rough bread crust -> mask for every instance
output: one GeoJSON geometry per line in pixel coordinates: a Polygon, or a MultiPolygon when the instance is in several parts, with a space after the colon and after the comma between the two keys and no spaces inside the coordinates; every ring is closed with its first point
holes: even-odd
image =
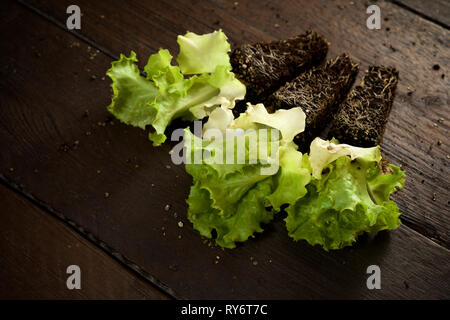
{"type": "Polygon", "coordinates": [[[364,147],[371,147],[381,144],[385,128],[393,102],[396,88],[398,81],[398,71],[391,67],[377,66],[370,66],[368,70],[358,86],[354,88],[346,100],[340,107],[334,118],[332,126],[329,133],[329,138],[334,137],[343,143],[364,147]]]}
{"type": "Polygon", "coordinates": [[[286,82],[294,78],[306,70],[321,63],[327,54],[328,48],[328,44],[325,39],[314,31],[310,30],[293,38],[264,43],[247,44],[234,50],[231,54],[230,59],[236,77],[244,83],[247,89],[246,100],[248,102],[257,103],[261,102],[270,94],[281,86],[286,82]]]}

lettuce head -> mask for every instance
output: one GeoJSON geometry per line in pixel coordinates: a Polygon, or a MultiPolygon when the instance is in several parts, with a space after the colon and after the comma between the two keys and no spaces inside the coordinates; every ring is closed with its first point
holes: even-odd
{"type": "Polygon", "coordinates": [[[382,159],[379,146],[371,148],[361,148],[340,144],[335,141],[325,141],[317,137],[311,144],[309,159],[313,177],[306,187],[308,193],[286,209],[288,214],[285,220],[289,235],[295,240],[303,239],[312,245],[321,245],[325,250],[338,249],[352,245],[356,240],[357,236],[365,232],[374,233],[387,229],[396,229],[400,224],[400,213],[398,207],[389,197],[391,193],[404,186],[405,178],[404,172],[400,168],[390,164],[386,164],[382,159]]]}

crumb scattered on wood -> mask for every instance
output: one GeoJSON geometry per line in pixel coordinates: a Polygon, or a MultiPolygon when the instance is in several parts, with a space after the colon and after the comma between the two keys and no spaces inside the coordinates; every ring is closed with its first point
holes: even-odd
{"type": "MultiPolygon", "coordinates": [[[[165,211],[169,211],[170,209],[170,205],[168,204],[166,204],[164,208],[165,211]]],[[[153,187],[153,184],[152,185],[153,187]]]]}
{"type": "Polygon", "coordinates": [[[109,198],[110,197],[110,193],[109,192],[105,192],[104,194],[105,198],[109,198]]]}
{"type": "Polygon", "coordinates": [[[178,270],[178,266],[175,264],[170,264],[168,268],[172,271],[177,271],[178,270]]]}
{"type": "Polygon", "coordinates": [[[70,146],[68,144],[64,143],[60,145],[58,149],[60,151],[64,152],[68,152],[70,150],[70,146]]]}
{"type": "Polygon", "coordinates": [[[414,93],[414,90],[409,86],[408,85],[407,90],[408,90],[407,95],[410,96],[414,93]]]}

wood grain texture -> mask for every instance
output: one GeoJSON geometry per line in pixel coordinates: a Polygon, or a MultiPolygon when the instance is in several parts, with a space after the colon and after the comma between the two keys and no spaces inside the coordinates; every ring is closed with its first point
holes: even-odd
{"type": "Polygon", "coordinates": [[[169,299],[166,295],[139,276],[130,272],[89,241],[85,239],[62,222],[53,217],[5,186],[0,185],[0,202],[2,207],[0,213],[0,250],[1,254],[0,281],[0,299],[169,299]],[[81,268],[81,290],[69,290],[66,286],[67,275],[66,270],[68,266],[75,264],[81,268]]]}
{"type": "MultiPolygon", "coordinates": [[[[186,199],[191,181],[183,167],[172,165],[168,153],[171,143],[154,149],[142,130],[126,127],[109,118],[105,106],[110,102],[109,83],[101,79],[112,59],[32,12],[8,1],[8,10],[0,12],[0,17],[5,23],[0,28],[0,35],[7,40],[0,43],[0,51],[4,56],[0,79],[0,149],[9,151],[0,153],[1,179],[18,187],[23,193],[48,206],[49,211],[75,223],[80,231],[91,237],[92,241],[106,243],[115,256],[175,297],[182,298],[343,298],[448,298],[450,294],[449,273],[450,251],[405,226],[393,232],[382,232],[376,237],[363,236],[354,247],[330,253],[302,242],[295,243],[288,237],[280,216],[260,235],[234,250],[222,250],[202,239],[186,219],[186,199]],[[382,290],[368,290],[366,286],[366,268],[373,264],[379,265],[382,272],[382,290]],[[178,225],[179,221],[185,222],[181,229],[178,225]],[[168,203],[170,211],[163,210],[168,203]]],[[[407,193],[403,191],[396,196],[406,214],[412,216],[413,210],[404,198],[407,193]]],[[[191,12],[173,8],[175,19],[177,12],[191,12]]],[[[117,43],[104,38],[104,45],[117,43]]],[[[185,18],[186,24],[197,23],[191,19],[185,18]]],[[[226,9],[218,11],[226,19],[226,9]]],[[[174,39],[161,39],[174,45],[174,39]]],[[[140,8],[139,15],[149,9],[140,8]]],[[[111,24],[111,35],[116,31],[111,24]]],[[[196,11],[198,17],[206,16],[196,11]]],[[[126,23],[133,23],[129,16],[126,23]]],[[[155,8],[152,14],[159,15],[155,8]]]]}
{"type": "Polygon", "coordinates": [[[421,14],[426,18],[448,29],[450,26],[450,2],[447,0],[434,0],[430,1],[414,0],[392,0],[392,2],[410,10],[415,13],[421,14]]]}
{"type": "MultiPolygon", "coordinates": [[[[136,50],[142,66],[147,61],[147,57],[160,47],[168,48],[173,52],[177,51],[176,36],[188,30],[203,34],[221,27],[235,45],[255,41],[281,39],[299,34],[311,27],[331,42],[328,58],[347,52],[361,63],[361,72],[373,64],[394,66],[401,73],[393,108],[384,137],[383,152],[390,161],[403,166],[407,176],[406,186],[399,195],[394,197],[403,213],[402,219],[405,224],[446,247],[450,247],[450,215],[449,204],[450,192],[448,158],[450,153],[449,134],[449,106],[447,65],[450,60],[450,32],[394,4],[387,2],[378,2],[384,17],[381,30],[368,30],[366,26],[366,2],[354,0],[353,5],[324,1],[239,1],[236,7],[233,1],[190,1],[150,2],[128,1],[126,7],[119,1],[99,2],[80,1],[79,5],[84,13],[83,26],[79,33],[99,43],[115,55],[136,50]],[[433,70],[435,65],[439,66],[439,70],[433,70]]],[[[66,17],[64,10],[70,1],[60,1],[56,3],[38,0],[28,0],[30,4],[64,24],[66,17]]]]}

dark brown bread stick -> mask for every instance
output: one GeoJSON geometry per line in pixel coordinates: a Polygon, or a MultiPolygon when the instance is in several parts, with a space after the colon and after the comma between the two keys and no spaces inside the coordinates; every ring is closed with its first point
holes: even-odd
{"type": "Polygon", "coordinates": [[[346,100],[340,107],[334,118],[332,126],[329,132],[329,137],[338,139],[340,142],[363,147],[370,147],[381,144],[386,124],[392,105],[398,80],[398,72],[394,68],[381,66],[370,66],[360,84],[351,92],[346,100]]]}
{"type": "Polygon", "coordinates": [[[325,39],[314,31],[309,31],[290,39],[262,43],[246,44],[241,47],[236,49],[231,53],[230,60],[236,77],[244,83],[247,89],[246,100],[248,102],[257,103],[261,102],[270,94],[281,86],[286,82],[294,78],[306,70],[321,63],[327,54],[328,45],[325,39]]]}

